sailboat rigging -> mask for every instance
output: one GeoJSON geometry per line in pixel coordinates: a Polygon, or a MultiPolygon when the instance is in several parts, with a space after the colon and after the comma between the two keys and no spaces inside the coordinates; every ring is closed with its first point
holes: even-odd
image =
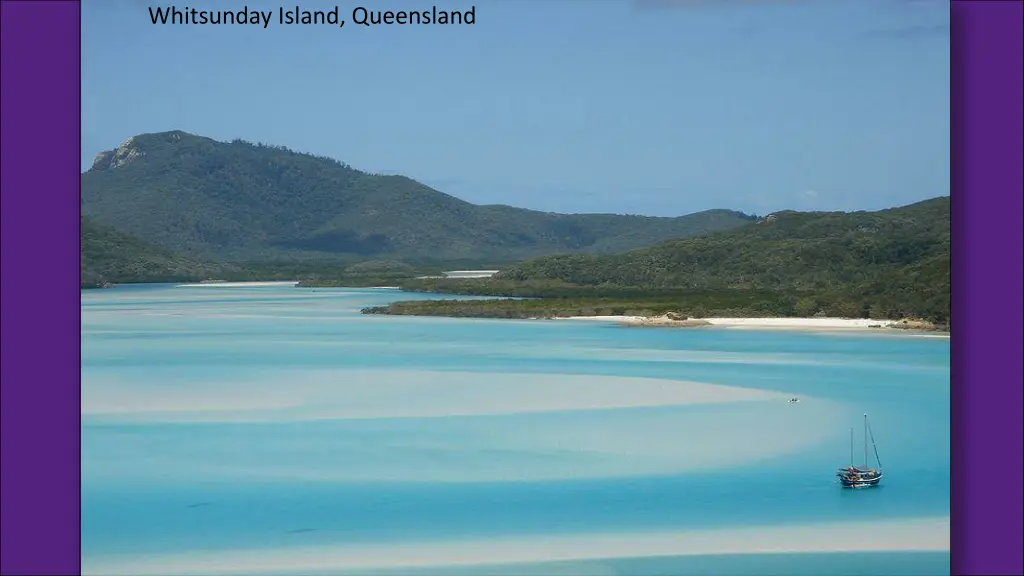
{"type": "Polygon", "coordinates": [[[838,469],[837,475],[843,487],[848,488],[873,487],[878,485],[883,475],[882,468],[874,437],[869,424],[867,414],[864,414],[864,465],[859,467],[854,465],[854,433],[852,427],[850,431],[850,450],[851,454],[849,467],[838,469]],[[877,467],[870,467],[868,461],[868,444],[869,436],[874,451],[877,467]]]}

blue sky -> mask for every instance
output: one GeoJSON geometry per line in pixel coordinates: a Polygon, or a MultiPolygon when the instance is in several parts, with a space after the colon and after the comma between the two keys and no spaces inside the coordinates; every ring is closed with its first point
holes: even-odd
{"type": "MultiPolygon", "coordinates": [[[[363,170],[404,174],[474,203],[498,203],[558,212],[605,212],[676,215],[712,208],[729,208],[762,214],[780,209],[821,210],[881,209],[949,193],[949,2],[923,0],[477,0],[474,26],[281,26],[151,25],[147,7],[172,5],[132,0],[85,0],[82,7],[82,166],[135,134],[178,129],[222,140],[245,138],[337,158],[363,170]]],[[[175,5],[209,9],[277,9],[281,3],[238,0],[199,0],[175,5]]],[[[397,10],[431,5],[431,1],[376,0],[367,7],[397,10]]],[[[466,9],[472,2],[437,0],[439,8],[466,9]]],[[[358,3],[341,3],[341,13],[347,20],[358,3]]],[[[325,9],[335,4],[308,1],[303,7],[325,9]]]]}

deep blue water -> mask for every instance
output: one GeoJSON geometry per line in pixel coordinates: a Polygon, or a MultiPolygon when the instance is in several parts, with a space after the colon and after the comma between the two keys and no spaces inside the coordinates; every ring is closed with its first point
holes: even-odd
{"type": "MultiPolygon", "coordinates": [[[[193,288],[163,285],[84,292],[82,297],[83,451],[83,561],[124,553],[170,554],[227,549],[472,539],[521,535],[639,532],[941,516],[949,515],[949,340],[898,336],[714,329],[633,329],[592,321],[501,321],[365,316],[358,309],[398,299],[429,298],[386,290],[314,290],[285,287],[193,288]],[[515,410],[516,397],[500,401],[510,414],[473,413],[481,401],[450,385],[459,377],[496,391],[527,383],[558,398],[587,397],[587,381],[602,382],[629,398],[636,377],[667,381],[683,380],[800,395],[801,405],[773,401],[524,412],[515,410]],[[861,414],[869,413],[886,475],[882,488],[850,492],[836,488],[832,471],[850,461],[849,428],[856,428],[856,461],[863,460],[861,414]],[[460,415],[394,413],[429,407],[460,407],[460,415]],[[567,388],[569,376],[587,377],[567,388]]],[[[888,553],[795,556],[602,560],[597,564],[537,565],[537,570],[618,574],[948,574],[948,553],[888,553]]]]}

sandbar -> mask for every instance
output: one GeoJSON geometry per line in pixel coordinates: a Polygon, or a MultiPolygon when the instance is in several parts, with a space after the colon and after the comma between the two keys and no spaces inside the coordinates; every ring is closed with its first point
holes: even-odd
{"type": "Polygon", "coordinates": [[[614,322],[627,326],[697,327],[708,326],[737,329],[776,329],[822,331],[869,331],[890,334],[900,334],[941,338],[949,338],[949,333],[935,332],[922,333],[927,327],[928,323],[879,319],[814,317],[810,318],[794,317],[772,317],[750,318],[720,317],[674,319],[668,316],[656,316],[652,317],[624,316],[578,316],[565,319],[614,322]]]}
{"type": "Polygon", "coordinates": [[[772,553],[871,552],[920,551],[942,552],[950,549],[950,518],[945,516],[874,521],[853,521],[810,524],[641,533],[512,537],[502,537],[483,540],[354,545],[286,547],[276,549],[211,551],[143,556],[115,556],[83,561],[83,574],[147,576],[161,574],[193,575],[276,574],[338,574],[382,570],[468,566],[648,557],[772,553]]]}
{"type": "Polygon", "coordinates": [[[308,407],[302,414],[289,414],[294,419],[316,419],[415,418],[548,412],[784,400],[790,396],[783,392],[680,380],[609,376],[558,374],[519,374],[385,370],[345,370],[341,371],[294,371],[261,379],[234,381],[193,381],[174,386],[146,387],[128,379],[85,379],[82,389],[81,414],[86,417],[136,416],[161,416],[169,421],[275,421],[283,416],[273,411],[308,407]]]}

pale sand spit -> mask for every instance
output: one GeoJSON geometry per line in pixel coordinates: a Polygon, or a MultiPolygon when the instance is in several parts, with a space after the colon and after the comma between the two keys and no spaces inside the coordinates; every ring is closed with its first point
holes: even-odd
{"type": "Polygon", "coordinates": [[[181,383],[172,387],[148,387],[129,380],[85,378],[82,388],[81,412],[83,416],[158,415],[191,421],[221,420],[227,412],[235,412],[235,418],[278,418],[273,414],[257,414],[261,411],[310,407],[304,418],[414,418],[668,406],[778,400],[788,398],[786,393],[698,382],[647,378],[554,374],[518,374],[384,370],[294,371],[258,380],[181,383]]]}
{"type": "Polygon", "coordinates": [[[950,518],[946,516],[878,521],[861,521],[671,532],[515,537],[470,541],[293,547],[252,550],[232,550],[140,556],[116,556],[83,561],[83,574],[150,576],[158,574],[199,575],[310,573],[342,574],[353,571],[489,565],[665,556],[720,555],[726,554],[925,551],[943,552],[950,549],[950,518]]]}
{"type": "Polygon", "coordinates": [[[901,333],[908,335],[938,338],[949,338],[949,333],[927,333],[915,332],[913,328],[925,328],[916,323],[888,320],[837,318],[797,318],[785,317],[763,318],[729,318],[717,317],[680,320],[665,316],[646,317],[640,316],[581,316],[564,319],[571,320],[584,320],[614,322],[627,326],[664,326],[687,327],[709,326],[740,329],[776,329],[822,331],[844,331],[848,330],[867,331],[876,331],[888,334],[901,333]],[[882,331],[881,327],[892,329],[882,331]]]}

